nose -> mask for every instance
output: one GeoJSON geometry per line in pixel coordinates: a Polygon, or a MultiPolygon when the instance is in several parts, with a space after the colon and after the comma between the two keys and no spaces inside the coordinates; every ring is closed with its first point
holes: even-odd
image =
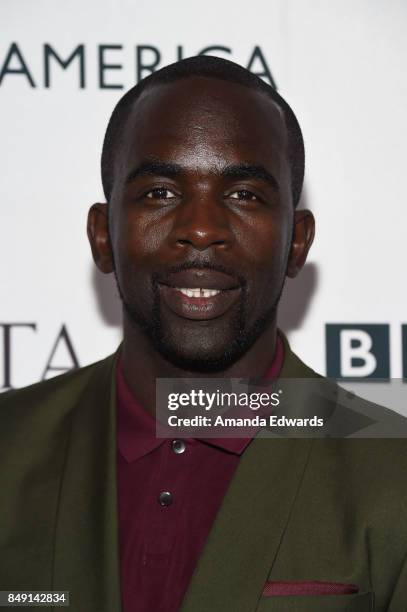
{"type": "Polygon", "coordinates": [[[200,197],[183,202],[178,208],[172,234],[174,244],[178,247],[192,247],[200,251],[215,247],[224,249],[229,247],[233,242],[233,234],[230,222],[230,213],[223,202],[217,201],[213,198],[207,197],[200,197]]]}

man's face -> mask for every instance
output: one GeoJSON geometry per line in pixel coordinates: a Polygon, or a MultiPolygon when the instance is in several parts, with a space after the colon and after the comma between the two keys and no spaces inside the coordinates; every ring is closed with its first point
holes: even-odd
{"type": "Polygon", "coordinates": [[[225,369],[248,350],[274,319],[276,308],[285,279],[293,231],[293,208],[291,194],[291,177],[287,157],[286,127],[279,108],[263,94],[223,80],[196,77],[148,88],[138,100],[128,120],[116,157],[113,192],[110,202],[109,229],[115,272],[127,319],[146,333],[157,350],[172,363],[192,371],[213,371],[225,369]]]}

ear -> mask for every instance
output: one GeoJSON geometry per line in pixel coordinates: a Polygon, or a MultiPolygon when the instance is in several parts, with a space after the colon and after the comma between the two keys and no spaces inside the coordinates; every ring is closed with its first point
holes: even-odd
{"type": "Polygon", "coordinates": [[[112,272],[114,268],[112,251],[109,233],[108,220],[108,208],[106,203],[96,203],[91,206],[88,214],[87,233],[91,248],[94,261],[101,272],[106,274],[112,272]]]}
{"type": "Polygon", "coordinates": [[[294,212],[294,222],[293,233],[290,252],[287,267],[287,277],[295,278],[302,268],[305,262],[314,238],[315,228],[315,220],[313,214],[308,210],[300,210],[294,212]]]}

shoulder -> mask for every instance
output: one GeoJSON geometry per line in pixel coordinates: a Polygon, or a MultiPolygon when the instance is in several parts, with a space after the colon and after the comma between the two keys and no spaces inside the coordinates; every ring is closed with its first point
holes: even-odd
{"type": "Polygon", "coordinates": [[[22,426],[25,420],[34,420],[37,425],[48,419],[53,420],[69,413],[77,403],[84,392],[90,386],[98,386],[102,380],[111,379],[111,374],[116,358],[117,353],[100,361],[55,377],[20,389],[8,391],[0,395],[0,430],[4,433],[5,429],[9,429],[18,424],[22,426]]]}
{"type": "MultiPolygon", "coordinates": [[[[407,443],[407,418],[397,412],[375,402],[366,399],[340,386],[335,380],[324,377],[313,370],[302,361],[291,349],[287,339],[281,334],[284,344],[285,358],[281,376],[290,391],[290,396],[294,401],[303,403],[306,409],[321,409],[321,416],[326,417],[329,430],[322,433],[328,433],[331,438],[343,438],[400,439],[399,446],[404,447],[407,443]]],[[[395,392],[402,393],[389,381],[388,394],[389,400],[395,392]]]]}
{"type": "Polygon", "coordinates": [[[378,491],[387,492],[386,501],[393,499],[398,506],[401,502],[407,506],[407,418],[396,412],[374,402],[365,399],[341,387],[336,381],[321,376],[306,365],[292,351],[284,337],[286,361],[284,365],[286,380],[296,410],[301,410],[308,416],[317,413],[325,418],[324,431],[313,440],[311,459],[314,471],[320,473],[328,471],[335,480],[343,478],[343,490],[354,487],[354,493],[370,498],[372,504],[378,505],[378,491]]]}

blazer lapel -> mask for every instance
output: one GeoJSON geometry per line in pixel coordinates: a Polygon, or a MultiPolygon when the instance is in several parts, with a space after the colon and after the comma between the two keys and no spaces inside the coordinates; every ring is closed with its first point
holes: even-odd
{"type": "Polygon", "coordinates": [[[243,455],[210,534],[182,606],[182,612],[201,612],[227,610],[238,612],[247,612],[256,608],[263,587],[274,561],[304,472],[312,441],[291,439],[264,439],[258,438],[251,443],[243,455]]]}
{"type": "MultiPolygon", "coordinates": [[[[265,582],[274,562],[306,467],[312,444],[311,439],[289,439],[256,437],[243,454],[209,536],[181,608],[182,612],[200,612],[230,610],[237,612],[246,612],[256,609],[265,582]]],[[[281,377],[310,377],[316,375],[291,353],[287,342],[284,338],[286,354],[285,362],[281,377]]]]}
{"type": "Polygon", "coordinates": [[[70,590],[71,606],[78,612],[93,610],[100,612],[121,612],[117,526],[116,459],[115,377],[116,356],[112,356],[102,362],[95,368],[91,379],[84,390],[73,415],[64,471],[61,481],[59,500],[56,517],[53,589],[70,590]]]}

